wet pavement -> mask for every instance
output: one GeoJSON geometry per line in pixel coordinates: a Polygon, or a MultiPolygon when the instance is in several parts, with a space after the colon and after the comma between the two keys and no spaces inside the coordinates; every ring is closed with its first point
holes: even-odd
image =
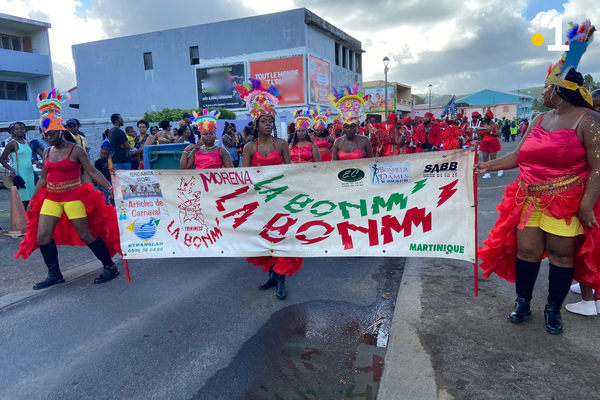
{"type": "Polygon", "coordinates": [[[89,276],[64,284],[0,311],[0,399],[98,399],[102,398],[153,399],[375,399],[385,362],[386,344],[397,292],[404,266],[404,259],[380,258],[337,258],[333,259],[306,259],[304,269],[286,281],[290,295],[286,301],[276,300],[274,290],[262,292],[256,289],[266,276],[240,259],[186,259],[131,262],[132,282],[127,284],[123,276],[104,285],[93,285],[89,276]]]}

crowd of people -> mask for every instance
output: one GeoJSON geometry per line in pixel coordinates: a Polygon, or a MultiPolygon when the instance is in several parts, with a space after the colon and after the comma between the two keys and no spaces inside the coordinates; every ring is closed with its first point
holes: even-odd
{"type": "MultiPolygon", "coordinates": [[[[580,57],[563,58],[548,72],[542,103],[553,110],[529,120],[497,120],[491,110],[466,116],[459,113],[441,120],[428,111],[420,122],[391,113],[383,123],[362,120],[366,99],[358,95],[359,85],[331,91],[330,101],[339,116],[329,124],[331,112],[317,107],[297,111],[284,139],[277,136],[276,111],[280,96],[277,88],[255,79],[235,87],[248,106],[253,120],[239,132],[235,124],[226,122],[220,141],[217,137],[218,110],[183,114],[175,129],[166,120],[152,127],[145,119],[123,129],[123,119],[118,113],[111,116],[113,127],[105,131],[99,158],[92,165],[86,139],[76,118],[63,122],[60,112],[67,95],[55,89],[38,96],[41,139],[26,141],[26,125],[18,121],[8,128],[12,136],[0,158],[0,162],[8,169],[27,212],[27,234],[16,256],[27,257],[39,247],[48,269],[48,277],[33,287],[38,289],[64,282],[58,263],[57,244],[87,245],[104,265],[104,270],[94,283],[104,283],[120,273],[110,258],[120,250],[116,213],[111,203],[110,162],[115,170],[143,169],[143,150],[146,145],[173,143],[187,144],[180,160],[180,169],[205,169],[245,167],[265,167],[296,163],[314,163],[455,150],[478,147],[483,159],[474,166],[474,174],[490,179],[490,172],[518,168],[520,173],[515,182],[508,186],[498,209],[500,216],[479,254],[486,277],[494,273],[516,284],[515,308],[509,316],[510,322],[521,323],[531,315],[530,301],[542,258],[546,256],[550,259],[549,291],[545,314],[545,325],[548,332],[559,335],[563,330],[560,311],[569,289],[581,293],[583,301],[566,306],[568,311],[584,315],[597,315],[600,311],[600,270],[597,262],[600,258],[599,200],[600,192],[600,90],[590,93],[583,85],[582,75],[576,70],[580,57]],[[516,150],[500,158],[501,142],[516,141],[518,135],[523,136],[516,150]],[[31,159],[41,158],[42,172],[39,180],[31,168],[31,159]],[[579,283],[571,287],[574,277],[579,283]]],[[[250,264],[261,267],[269,276],[260,291],[276,287],[276,297],[282,300],[288,297],[284,279],[297,273],[303,266],[303,258],[266,256],[246,258],[250,264]]],[[[578,42],[590,42],[595,29],[587,20],[576,32],[578,42]]]]}

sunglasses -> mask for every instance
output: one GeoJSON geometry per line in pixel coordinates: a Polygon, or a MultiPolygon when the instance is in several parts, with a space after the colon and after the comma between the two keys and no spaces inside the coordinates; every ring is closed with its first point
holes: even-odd
{"type": "Polygon", "coordinates": [[[77,126],[77,125],[73,123],[70,123],[66,125],[66,127],[70,127],[73,128],[77,126]]]}

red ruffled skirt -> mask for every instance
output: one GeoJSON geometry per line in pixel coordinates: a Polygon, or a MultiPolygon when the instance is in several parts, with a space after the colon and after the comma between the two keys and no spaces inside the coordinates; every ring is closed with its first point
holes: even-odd
{"type": "Polygon", "coordinates": [[[399,155],[400,153],[400,146],[397,145],[387,144],[384,147],[383,156],[390,156],[399,155]],[[393,149],[393,145],[395,148],[396,149],[393,149]]]}
{"type": "Polygon", "coordinates": [[[501,146],[500,142],[497,137],[491,136],[486,136],[480,143],[479,147],[479,151],[484,152],[491,153],[495,153],[501,150],[501,146]]]}
{"type": "MultiPolygon", "coordinates": [[[[121,254],[119,231],[116,209],[111,205],[106,205],[104,196],[101,191],[96,191],[91,183],[86,183],[79,187],[77,196],[85,205],[90,231],[94,237],[101,237],[106,244],[112,257],[117,253],[121,254]]],[[[25,239],[20,242],[20,250],[14,254],[15,258],[28,258],[38,247],[37,238],[39,218],[42,205],[48,193],[44,186],[30,201],[31,209],[26,212],[27,222],[27,231],[25,235],[25,239]]],[[[53,239],[57,245],[87,246],[80,238],[64,212],[53,233],[53,239]]]]}
{"type": "Polygon", "coordinates": [[[443,141],[443,149],[444,151],[451,150],[455,150],[459,149],[459,143],[460,145],[458,138],[450,138],[452,139],[447,139],[443,141]]]}
{"type": "MultiPolygon", "coordinates": [[[[523,192],[519,185],[520,175],[516,181],[506,187],[502,202],[497,206],[496,210],[500,215],[495,225],[489,233],[489,238],[484,241],[478,253],[478,258],[482,261],[480,265],[484,272],[483,277],[488,278],[493,273],[510,282],[515,282],[515,270],[517,254],[517,231],[519,225],[524,226],[530,214],[526,212],[521,219],[523,212],[523,192]]],[[[575,280],[600,292],[600,229],[584,227],[584,240],[575,257],[575,280]]],[[[577,213],[580,205],[580,200],[584,190],[583,185],[560,193],[560,195],[539,197],[541,204],[549,204],[542,212],[547,215],[557,219],[565,219],[568,225],[577,213]]],[[[600,202],[596,202],[594,209],[595,218],[600,222],[600,202]]]]}
{"type": "Polygon", "coordinates": [[[332,160],[332,152],[322,152],[320,153],[321,161],[324,162],[328,162],[332,160]]]}
{"type": "Polygon", "coordinates": [[[246,261],[256,267],[261,266],[264,272],[269,272],[270,268],[273,267],[273,271],[281,275],[291,276],[298,272],[298,271],[303,265],[303,257],[281,257],[263,256],[261,257],[250,257],[246,258],[246,261]]]}

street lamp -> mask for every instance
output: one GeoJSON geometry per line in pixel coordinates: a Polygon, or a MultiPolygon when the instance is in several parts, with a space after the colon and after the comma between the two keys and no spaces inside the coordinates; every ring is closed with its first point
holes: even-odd
{"type": "Polygon", "coordinates": [[[389,70],[388,66],[390,59],[386,56],[383,60],[384,65],[385,83],[385,121],[387,121],[388,117],[388,95],[387,78],[387,74],[389,70]]]}
{"type": "Polygon", "coordinates": [[[432,86],[431,84],[427,87],[429,87],[429,111],[431,114],[431,94],[432,86]]]}

